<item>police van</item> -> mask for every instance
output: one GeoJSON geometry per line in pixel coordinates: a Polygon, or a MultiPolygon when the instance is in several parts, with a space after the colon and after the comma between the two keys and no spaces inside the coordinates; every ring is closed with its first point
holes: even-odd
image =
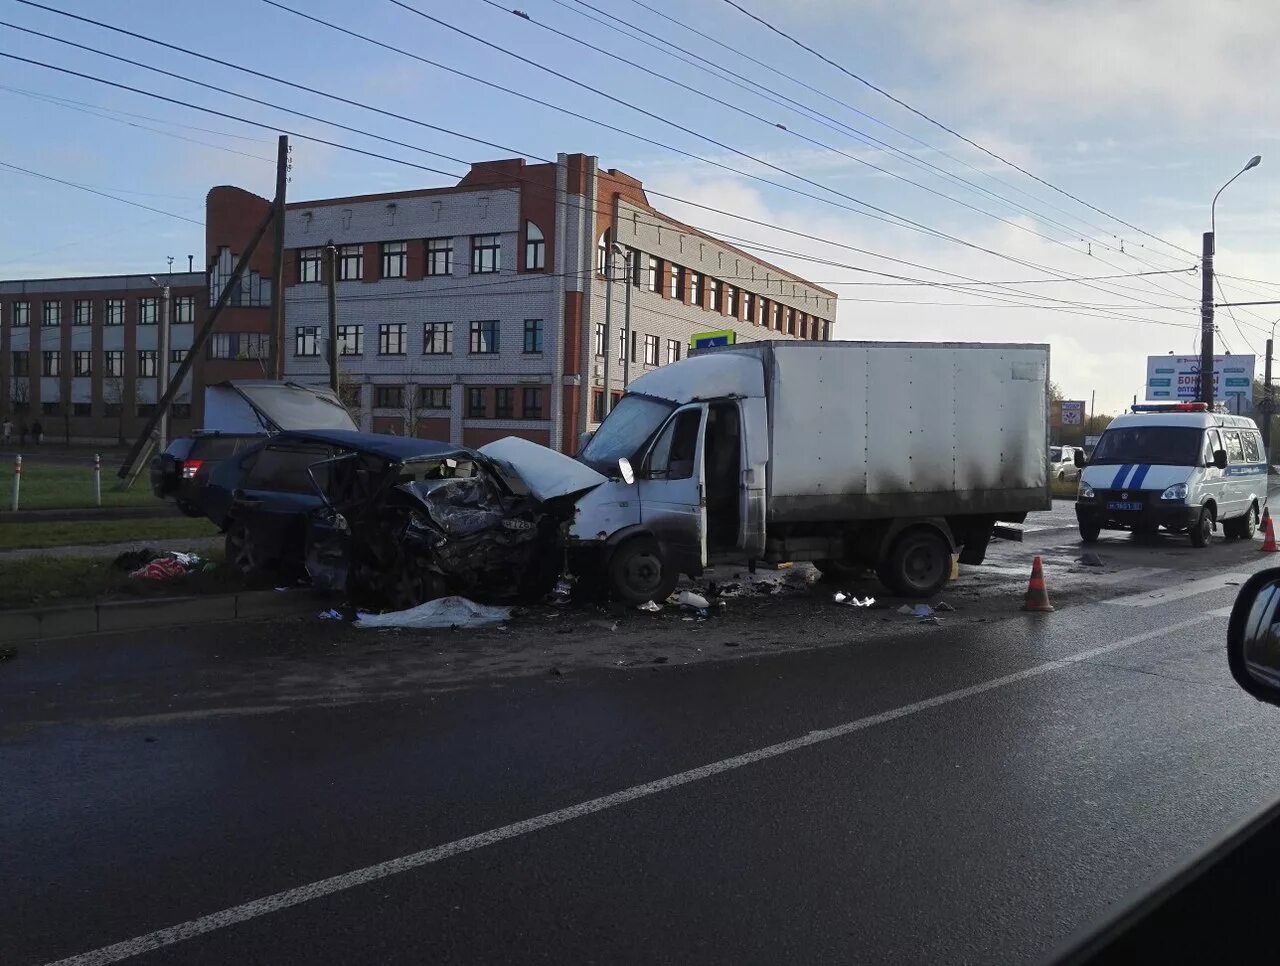
{"type": "Polygon", "coordinates": [[[1260,432],[1251,418],[1209,412],[1205,403],[1135,405],[1131,412],[1112,420],[1081,472],[1076,511],[1082,542],[1094,543],[1103,529],[1151,533],[1162,527],[1172,533],[1187,533],[1194,547],[1206,546],[1214,529],[1220,526],[1226,538],[1252,538],[1267,502],[1268,468],[1260,432]]]}

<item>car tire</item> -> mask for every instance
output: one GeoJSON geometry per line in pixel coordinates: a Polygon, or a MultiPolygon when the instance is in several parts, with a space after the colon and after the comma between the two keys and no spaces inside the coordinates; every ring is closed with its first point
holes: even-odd
{"type": "Polygon", "coordinates": [[[608,566],[609,583],[613,596],[632,607],[651,600],[661,605],[674,591],[679,575],[664,559],[658,542],[653,537],[639,536],[624,541],[611,555],[608,566]]]}
{"type": "Polygon", "coordinates": [[[1207,507],[1202,508],[1195,524],[1190,528],[1189,533],[1191,545],[1196,548],[1205,548],[1211,539],[1213,519],[1207,507]]]}
{"type": "Polygon", "coordinates": [[[244,522],[231,522],[226,532],[224,545],[226,564],[243,577],[255,576],[263,571],[263,563],[257,543],[250,528],[244,522]]]}
{"type": "Polygon", "coordinates": [[[932,528],[912,528],[897,536],[888,552],[879,562],[876,568],[879,579],[886,587],[899,596],[921,598],[932,596],[943,588],[951,574],[951,547],[942,534],[932,528]]]}
{"type": "Polygon", "coordinates": [[[1099,525],[1079,523],[1079,531],[1082,543],[1088,545],[1094,544],[1098,541],[1102,527],[1099,525]]]}

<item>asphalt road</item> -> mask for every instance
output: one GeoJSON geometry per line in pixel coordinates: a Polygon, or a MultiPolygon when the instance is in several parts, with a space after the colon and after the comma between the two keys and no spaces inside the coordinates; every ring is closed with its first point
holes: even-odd
{"type": "MultiPolygon", "coordinates": [[[[1271,561],[1246,544],[1219,544],[1198,558],[1171,541],[1144,547],[1122,538],[1101,543],[1103,553],[1142,574],[1127,587],[1122,568],[1104,602],[1078,594],[1052,616],[1000,612],[990,621],[835,638],[846,611],[787,612],[787,633],[801,641],[823,629],[827,646],[725,660],[460,678],[434,682],[422,672],[425,649],[446,665],[465,656],[468,638],[403,636],[386,645],[325,625],[233,624],[191,628],[146,641],[110,636],[32,645],[0,665],[0,892],[6,899],[0,963],[284,963],[1034,962],[1138,888],[1200,851],[1232,824],[1280,795],[1280,711],[1257,704],[1232,684],[1224,664],[1225,613],[1240,577],[1271,561]]],[[[1051,532],[1018,552],[1049,551],[1064,535],[1051,532]]],[[[702,631],[674,623],[652,625],[673,639],[702,631]]]]}

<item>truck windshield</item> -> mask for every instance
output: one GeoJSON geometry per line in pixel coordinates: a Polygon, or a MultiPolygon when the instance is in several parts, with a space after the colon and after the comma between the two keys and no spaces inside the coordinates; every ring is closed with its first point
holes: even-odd
{"type": "Polygon", "coordinates": [[[676,407],[675,403],[637,395],[627,395],[620,400],[585,447],[579,457],[587,465],[610,477],[616,475],[619,458],[634,459],[641,447],[664,422],[676,407]]]}
{"type": "Polygon", "coordinates": [[[1200,428],[1168,426],[1145,426],[1108,429],[1102,436],[1093,453],[1090,464],[1157,464],[1183,466],[1194,466],[1201,462],[1202,442],[1204,430],[1200,428]]]}

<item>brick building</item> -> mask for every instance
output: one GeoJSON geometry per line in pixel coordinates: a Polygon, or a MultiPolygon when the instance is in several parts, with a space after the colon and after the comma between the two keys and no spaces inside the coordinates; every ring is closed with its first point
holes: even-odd
{"type": "MultiPolygon", "coordinates": [[[[157,395],[157,345],[162,291],[146,274],[15,281],[0,281],[0,411],[20,426],[39,421],[49,439],[112,441],[134,437],[153,410],[157,395]]],[[[156,276],[172,285],[171,368],[181,361],[192,343],[195,325],[206,317],[206,278],[202,272],[156,276]]],[[[171,413],[171,432],[176,435],[199,425],[198,400],[194,400],[189,376],[171,413]]]]}
{"type": "MultiPolygon", "coordinates": [[[[342,390],[366,429],[418,435],[477,446],[512,433],[571,452],[581,431],[597,424],[603,409],[604,254],[613,242],[623,247],[614,272],[612,322],[619,350],[611,374],[615,395],[623,389],[622,351],[631,354],[631,377],[684,355],[694,333],[731,328],[740,342],[765,338],[830,338],[836,307],[835,294],[664,215],[651,205],[640,182],[616,170],[599,171],[594,158],[575,153],[543,165],[516,159],[476,163],[456,186],[289,203],[285,227],[285,322],[281,340],[284,376],[304,383],[327,382],[326,246],[335,245],[338,334],[342,390]],[[632,345],[622,346],[625,294],[631,286],[632,345]]],[[[229,264],[267,213],[268,201],[233,188],[216,188],[209,193],[208,238],[211,265],[229,264]]],[[[269,333],[269,292],[236,315],[237,339],[269,333]]],[[[263,245],[256,269],[269,275],[270,259],[263,245]]]]}

